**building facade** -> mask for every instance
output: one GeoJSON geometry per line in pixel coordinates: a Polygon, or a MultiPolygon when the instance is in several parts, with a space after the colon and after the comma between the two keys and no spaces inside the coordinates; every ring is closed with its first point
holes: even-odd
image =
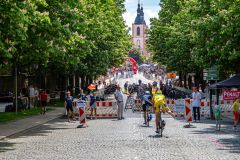
{"type": "Polygon", "coordinates": [[[134,49],[138,49],[144,56],[149,56],[147,50],[146,46],[147,32],[146,34],[148,27],[144,19],[144,16],[143,5],[139,5],[141,4],[138,2],[137,15],[133,24],[132,25],[132,41],[133,47],[134,49]]]}

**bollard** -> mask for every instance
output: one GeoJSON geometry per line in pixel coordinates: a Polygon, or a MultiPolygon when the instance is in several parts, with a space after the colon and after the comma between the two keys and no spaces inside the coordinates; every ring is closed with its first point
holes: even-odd
{"type": "Polygon", "coordinates": [[[193,127],[191,124],[192,120],[192,116],[191,103],[191,99],[187,99],[189,98],[185,99],[185,117],[186,121],[188,124],[184,126],[184,128],[188,128],[193,127]]]}
{"type": "Polygon", "coordinates": [[[77,102],[77,107],[79,110],[79,121],[80,125],[76,128],[82,128],[87,127],[86,116],[85,115],[86,101],[80,100],[78,101],[77,102]]]}

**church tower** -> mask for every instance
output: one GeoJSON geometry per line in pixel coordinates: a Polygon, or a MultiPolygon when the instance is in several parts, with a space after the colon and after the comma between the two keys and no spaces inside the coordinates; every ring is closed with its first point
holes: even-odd
{"type": "Polygon", "coordinates": [[[147,27],[146,23],[144,19],[143,5],[140,6],[140,2],[138,1],[137,15],[133,24],[132,25],[132,38],[133,48],[138,49],[143,53],[143,55],[147,56],[146,44],[146,40],[147,36],[146,33],[147,27]]]}

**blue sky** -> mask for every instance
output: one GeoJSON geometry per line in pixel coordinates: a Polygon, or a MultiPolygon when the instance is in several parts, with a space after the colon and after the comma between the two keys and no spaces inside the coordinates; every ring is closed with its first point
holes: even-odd
{"type": "MultiPolygon", "coordinates": [[[[140,3],[143,3],[143,7],[145,15],[145,20],[148,26],[150,23],[150,18],[157,17],[158,13],[160,9],[160,8],[159,4],[160,0],[140,0],[140,3]]],[[[125,6],[127,11],[126,12],[123,16],[126,22],[126,26],[127,24],[130,28],[132,25],[132,24],[134,21],[137,14],[137,8],[138,0],[125,0],[125,6]]]]}

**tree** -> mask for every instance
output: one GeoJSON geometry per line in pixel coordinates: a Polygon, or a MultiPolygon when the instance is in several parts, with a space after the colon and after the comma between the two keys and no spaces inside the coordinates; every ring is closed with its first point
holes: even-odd
{"type": "Polygon", "coordinates": [[[239,26],[238,19],[239,21],[239,11],[238,7],[239,3],[237,0],[232,0],[227,2],[204,0],[191,0],[187,1],[175,0],[165,0],[160,4],[161,8],[159,14],[159,18],[155,18],[151,20],[151,28],[149,32],[149,37],[148,44],[150,49],[154,54],[154,60],[167,65],[169,70],[176,70],[180,75],[184,75],[187,73],[195,72],[200,83],[202,83],[202,70],[211,67],[213,64],[218,66],[221,74],[226,76],[232,73],[238,73],[240,69],[239,62],[240,56],[239,49],[239,45],[237,45],[237,41],[239,41],[239,34],[238,30],[239,26]]]}

